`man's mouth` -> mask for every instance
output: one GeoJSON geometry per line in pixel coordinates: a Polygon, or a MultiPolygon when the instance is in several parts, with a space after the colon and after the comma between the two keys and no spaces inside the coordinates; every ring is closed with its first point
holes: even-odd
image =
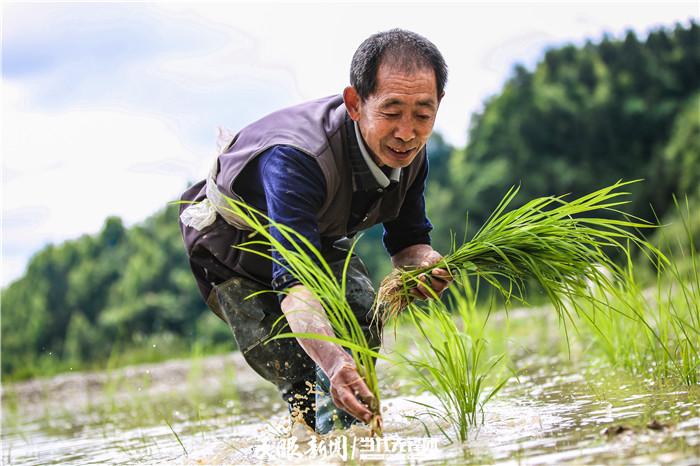
{"type": "Polygon", "coordinates": [[[410,148],[406,149],[396,148],[391,146],[387,146],[390,152],[399,157],[403,157],[407,156],[411,154],[415,148],[410,148]]]}

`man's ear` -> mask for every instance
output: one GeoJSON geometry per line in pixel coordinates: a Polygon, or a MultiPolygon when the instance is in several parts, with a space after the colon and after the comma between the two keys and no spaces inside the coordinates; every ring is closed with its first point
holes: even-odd
{"type": "Polygon", "coordinates": [[[355,121],[359,121],[361,104],[361,99],[356,89],[351,86],[349,86],[344,89],[343,94],[343,98],[346,108],[351,119],[355,121]]]}

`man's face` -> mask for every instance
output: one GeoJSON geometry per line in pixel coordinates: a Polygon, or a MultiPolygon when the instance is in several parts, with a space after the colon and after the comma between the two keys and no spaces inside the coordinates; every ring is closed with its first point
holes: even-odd
{"type": "Polygon", "coordinates": [[[375,91],[363,102],[353,87],[346,88],[344,95],[346,106],[352,119],[357,121],[363,138],[378,165],[399,168],[408,166],[414,159],[427,142],[431,134],[439,104],[434,70],[427,68],[406,72],[381,64],[377,73],[377,85],[375,91]]]}

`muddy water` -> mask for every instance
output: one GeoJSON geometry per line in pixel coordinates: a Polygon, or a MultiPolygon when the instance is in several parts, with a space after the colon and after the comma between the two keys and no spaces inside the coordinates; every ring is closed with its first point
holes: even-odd
{"type": "Polygon", "coordinates": [[[318,463],[339,463],[342,459],[390,464],[420,463],[425,464],[601,464],[647,464],[700,465],[700,387],[659,386],[627,375],[577,367],[562,358],[537,355],[521,356],[517,362],[521,372],[518,383],[514,378],[485,409],[482,426],[471,429],[468,443],[449,442],[441,430],[450,436],[449,425],[420,414],[426,410],[414,402],[437,404],[429,395],[412,393],[405,380],[392,380],[384,389],[385,440],[382,446],[369,438],[366,429],[354,428],[348,433],[319,438],[296,427],[291,438],[284,408],[271,385],[261,382],[244,364],[239,354],[188,361],[177,361],[97,374],[73,374],[4,387],[2,422],[2,464],[181,464],[318,463]]]}

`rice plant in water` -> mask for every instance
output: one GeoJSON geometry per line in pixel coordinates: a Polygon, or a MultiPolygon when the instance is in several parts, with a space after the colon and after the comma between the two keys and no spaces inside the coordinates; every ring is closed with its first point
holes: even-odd
{"type": "MultiPolygon", "coordinates": [[[[491,311],[484,316],[477,311],[478,281],[476,288],[472,288],[467,277],[461,276],[447,306],[437,299],[427,304],[424,309],[413,304],[404,315],[419,331],[422,337],[415,342],[421,354],[420,358],[406,358],[406,362],[412,369],[419,387],[433,395],[440,403],[439,407],[416,402],[426,408],[425,414],[448,423],[456,433],[460,441],[467,440],[468,428],[477,424],[479,411],[483,414],[483,406],[507,383],[508,377],[504,377],[489,389],[486,385],[486,379],[502,361],[504,354],[486,358],[486,341],[484,331],[491,311]]],[[[445,436],[450,439],[449,435],[435,422],[445,436]]]]}
{"type": "Polygon", "coordinates": [[[598,294],[601,299],[590,301],[591,312],[586,313],[588,328],[583,337],[601,351],[611,364],[620,366],[634,373],[650,373],[657,379],[674,376],[687,385],[697,385],[700,368],[700,259],[695,248],[693,233],[698,227],[691,224],[693,219],[687,199],[684,207],[676,203],[677,218],[682,228],[676,229],[686,238],[674,238],[681,246],[676,249],[680,255],[667,243],[663,228],[659,231],[663,250],[668,252],[669,262],[656,262],[657,271],[654,284],[646,288],[638,280],[635,265],[629,256],[623,280],[617,283],[615,293],[598,294]]]}
{"type": "Polygon", "coordinates": [[[506,304],[512,297],[525,303],[525,283],[533,278],[545,292],[561,317],[573,318],[567,309],[572,306],[579,314],[585,311],[579,299],[595,301],[606,298],[594,296],[593,290],[615,291],[615,285],[625,271],[604,252],[605,247],[614,247],[629,255],[629,244],[634,243],[650,256],[665,262],[665,257],[651,245],[631,233],[628,228],[653,227],[650,223],[628,217],[622,220],[593,216],[595,212],[605,210],[617,212],[616,207],[626,203],[619,198],[627,194],[617,189],[629,183],[620,182],[569,202],[561,196],[538,198],[510,211],[505,211],[517,193],[517,189],[510,190],[487,221],[472,238],[433,266],[410,270],[398,270],[382,283],[375,309],[385,321],[407,308],[406,314],[425,339],[417,344],[422,348],[423,361],[407,361],[415,369],[421,386],[439,399],[441,409],[427,406],[429,415],[449,421],[462,441],[466,440],[469,427],[475,424],[478,410],[501,389],[508,379],[496,383],[495,388],[485,392],[484,379],[500,362],[499,356],[487,362],[483,361],[486,342],[483,337],[486,320],[480,327],[475,312],[476,302],[467,277],[474,276],[488,283],[506,298],[506,304]],[[461,277],[453,287],[453,296],[450,305],[462,327],[457,325],[447,307],[437,300],[421,305],[412,302],[410,289],[418,284],[422,274],[436,267],[447,269],[452,275],[461,277]]]}
{"type": "Polygon", "coordinates": [[[260,212],[245,203],[228,198],[226,208],[246,223],[252,230],[250,240],[235,247],[244,251],[263,256],[282,265],[309,290],[322,305],[335,333],[335,337],[311,333],[279,333],[270,339],[287,338],[305,338],[322,340],[336,343],[350,349],[359,374],[364,380],[374,397],[373,405],[368,407],[374,415],[369,427],[373,434],[381,435],[382,431],[380,404],[380,396],[374,362],[375,358],[387,358],[370,348],[366,338],[346,298],[346,284],[347,270],[354,246],[348,252],[340,279],[336,278],[331,268],[320,252],[302,235],[287,226],[273,221],[260,212]],[[270,228],[276,228],[290,245],[286,247],[271,234],[270,228]],[[274,248],[284,260],[284,263],[279,262],[271,255],[274,248]]]}
{"type": "MultiPolygon", "coordinates": [[[[575,298],[590,298],[590,284],[594,283],[601,289],[612,289],[614,278],[622,275],[621,269],[603,251],[610,246],[627,251],[626,243],[635,243],[662,260],[666,259],[650,245],[630,233],[627,229],[651,227],[650,223],[628,218],[618,220],[591,216],[595,211],[605,210],[617,212],[614,208],[627,203],[619,198],[627,194],[617,190],[631,182],[620,182],[572,201],[566,201],[563,196],[538,198],[512,211],[505,211],[517,193],[517,189],[510,190],[487,221],[473,237],[432,267],[398,271],[383,282],[378,295],[378,308],[384,310],[383,319],[396,315],[411,302],[409,290],[419,282],[421,275],[436,267],[446,268],[454,275],[476,276],[493,286],[507,298],[524,301],[525,281],[533,277],[547,294],[560,315],[568,314],[565,303],[572,303],[577,310],[581,309],[575,298]]],[[[342,275],[339,281],[321,254],[308,240],[290,228],[272,221],[260,212],[239,201],[228,199],[227,209],[246,222],[253,231],[250,241],[236,247],[251,253],[262,255],[274,261],[271,251],[276,250],[286,262],[282,265],[304,285],[323,306],[337,336],[283,333],[272,338],[314,338],[333,342],[351,349],[359,372],[373,394],[376,404],[369,407],[375,415],[370,428],[381,435],[380,398],[373,358],[387,358],[369,348],[367,341],[345,297],[345,281],[351,250],[348,255],[342,275]],[[275,227],[291,246],[286,248],[270,234],[270,227],[275,227]]],[[[480,330],[468,319],[467,310],[473,307],[467,278],[460,280],[467,298],[454,298],[453,303],[461,317],[463,329],[458,329],[446,308],[440,302],[433,302],[425,311],[414,306],[408,316],[421,332],[426,342],[423,361],[413,363],[424,385],[437,396],[443,407],[442,411],[459,432],[460,439],[466,439],[466,429],[475,422],[477,410],[504,385],[505,381],[484,396],[483,378],[498,362],[485,365],[482,360],[485,343],[480,330]]]]}
{"type": "Polygon", "coordinates": [[[396,270],[384,280],[379,290],[375,310],[385,321],[396,315],[413,300],[409,290],[418,285],[422,275],[439,266],[453,274],[460,270],[483,279],[502,293],[507,302],[512,298],[525,302],[525,283],[534,278],[561,316],[571,317],[566,304],[577,306],[577,298],[588,298],[591,283],[602,289],[612,289],[615,278],[623,276],[623,270],[605,253],[605,248],[611,247],[626,252],[628,242],[638,246],[649,255],[664,261],[665,257],[651,245],[634,234],[631,229],[655,227],[651,223],[628,216],[620,220],[594,215],[602,211],[621,213],[616,209],[628,202],[620,198],[627,194],[618,189],[635,181],[620,182],[568,202],[564,196],[538,198],[510,211],[506,210],[517,194],[518,188],[510,189],[484,224],[471,239],[446,256],[437,264],[421,268],[396,270]]]}

